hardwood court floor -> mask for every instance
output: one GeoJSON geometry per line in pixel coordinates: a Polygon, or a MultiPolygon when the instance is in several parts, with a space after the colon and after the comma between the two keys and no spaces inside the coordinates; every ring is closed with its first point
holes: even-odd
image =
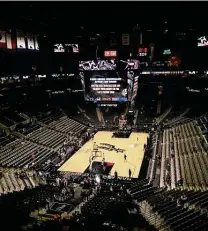
{"type": "MultiPolygon", "coordinates": [[[[114,132],[107,132],[97,132],[94,137],[94,140],[91,140],[86,143],[70,158],[59,168],[59,171],[64,171],[84,173],[89,165],[89,159],[91,155],[91,150],[92,152],[94,141],[98,145],[101,143],[106,143],[114,145],[117,148],[126,149],[127,161],[128,162],[124,162],[124,153],[118,153],[115,151],[111,151],[100,149],[105,156],[105,162],[111,162],[115,163],[109,174],[113,176],[115,171],[117,171],[119,176],[128,177],[128,172],[130,168],[132,172],[132,177],[138,178],[144,154],[143,145],[146,143],[148,135],[147,133],[131,133],[130,138],[112,138],[114,132]],[[137,142],[137,137],[139,138],[137,142]]],[[[96,157],[95,161],[101,161],[103,157],[96,157]]]]}

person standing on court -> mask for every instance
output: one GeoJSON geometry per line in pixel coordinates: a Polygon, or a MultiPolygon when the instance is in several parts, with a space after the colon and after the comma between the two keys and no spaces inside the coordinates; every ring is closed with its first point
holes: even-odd
{"type": "Polygon", "coordinates": [[[129,178],[131,178],[131,173],[132,175],[131,169],[129,169],[129,178]]]}
{"type": "Polygon", "coordinates": [[[101,163],[103,171],[104,173],[105,171],[105,160],[104,156],[101,163]]]}
{"type": "Polygon", "coordinates": [[[128,161],[127,160],[127,157],[125,153],[124,155],[124,162],[128,161]]]}
{"type": "Polygon", "coordinates": [[[114,174],[115,178],[116,180],[118,178],[118,174],[116,170],[114,174]]]}

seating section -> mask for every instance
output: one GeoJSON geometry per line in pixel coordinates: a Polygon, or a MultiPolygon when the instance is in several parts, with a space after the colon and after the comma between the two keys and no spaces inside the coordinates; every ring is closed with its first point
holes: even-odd
{"type": "MultiPolygon", "coordinates": [[[[1,221],[1,225],[4,227],[9,224],[11,230],[22,230],[22,225],[26,225],[31,224],[35,221],[33,217],[30,217],[31,212],[36,210],[37,211],[39,207],[43,208],[47,203],[46,199],[51,199],[53,196],[53,187],[46,185],[42,185],[34,188],[27,188],[26,186],[25,190],[18,192],[4,194],[0,196],[0,207],[1,221]]],[[[29,230],[31,229],[28,226],[29,230]]]]}
{"type": "Polygon", "coordinates": [[[67,137],[63,134],[57,132],[53,130],[43,127],[42,127],[37,130],[31,133],[26,136],[26,139],[30,140],[38,144],[44,145],[45,147],[49,147],[54,149],[57,148],[63,144],[63,143],[66,138],[67,137]]]}
{"type": "Polygon", "coordinates": [[[156,167],[158,163],[158,158],[157,154],[162,152],[157,149],[161,148],[162,138],[162,134],[160,133],[155,133],[152,139],[152,144],[153,142],[152,148],[153,152],[152,153],[152,157],[149,161],[149,164],[147,172],[147,177],[145,178],[149,179],[149,182],[153,182],[155,180],[156,176],[156,167]]]}
{"type": "Polygon", "coordinates": [[[151,171],[156,171],[156,179],[158,171],[160,174],[160,178],[159,182],[157,182],[160,187],[167,187],[172,189],[176,187],[181,185],[185,188],[189,188],[206,189],[208,185],[208,181],[207,177],[208,171],[208,164],[207,145],[204,141],[203,135],[200,129],[195,121],[168,128],[162,131],[162,138],[157,144],[157,148],[153,148],[153,155],[152,159],[150,163],[157,162],[159,163],[153,167],[151,166],[147,176],[152,182],[153,178],[153,174],[150,174],[151,171]],[[154,159],[156,155],[157,159],[154,159]]]}
{"type": "Polygon", "coordinates": [[[0,148],[10,143],[11,142],[15,141],[15,137],[11,135],[7,135],[5,132],[0,130],[0,148]]]}
{"type": "Polygon", "coordinates": [[[35,123],[36,124],[28,123],[26,124],[20,124],[17,126],[16,127],[16,131],[24,135],[25,136],[35,131],[36,130],[38,130],[41,126],[39,124],[35,123]]]}
{"type": "Polygon", "coordinates": [[[178,116],[171,119],[167,121],[163,124],[163,126],[168,127],[174,126],[184,123],[188,122],[192,119],[186,117],[190,109],[186,109],[183,113],[178,116]]]}
{"type": "Polygon", "coordinates": [[[89,117],[85,117],[87,116],[83,113],[81,113],[77,114],[77,115],[73,117],[73,119],[83,124],[87,124],[85,125],[91,124],[92,121],[91,120],[89,117]]]}
{"type": "MultiPolygon", "coordinates": [[[[118,228],[114,230],[128,230],[124,221],[128,219],[123,213],[124,212],[135,208],[132,202],[132,198],[128,190],[130,186],[131,188],[132,183],[124,181],[123,180],[119,181],[112,179],[108,180],[103,180],[99,187],[98,191],[81,206],[80,213],[82,213],[78,216],[75,213],[74,217],[77,217],[81,218],[81,222],[85,225],[85,228],[90,228],[88,227],[96,224],[100,231],[104,229],[99,226],[104,224],[109,226],[108,230],[112,230],[111,228],[118,228]]],[[[141,182],[137,182],[136,185],[142,187],[143,181],[141,182]]],[[[137,216],[138,223],[141,223],[141,220],[137,216]]],[[[143,193],[148,191],[147,190],[143,190],[143,193]]],[[[142,188],[140,191],[142,196],[142,188]]],[[[146,225],[149,226],[148,222],[146,225]]]]}
{"type": "Polygon", "coordinates": [[[59,120],[63,115],[62,112],[58,112],[54,113],[51,113],[41,114],[37,116],[37,120],[40,122],[45,123],[43,124],[48,124],[52,122],[53,121],[59,120]]]}
{"type": "MultiPolygon", "coordinates": [[[[156,117],[155,124],[158,125],[168,116],[169,112],[170,113],[172,109],[172,107],[169,107],[166,111],[161,114],[157,119],[156,117]]],[[[160,109],[159,110],[160,112],[160,109]]]]}
{"type": "Polygon", "coordinates": [[[196,230],[203,231],[207,230],[208,224],[208,217],[207,213],[208,203],[208,191],[176,190],[172,190],[168,191],[162,191],[155,194],[149,197],[144,201],[138,203],[141,209],[141,211],[145,218],[151,223],[159,230],[171,230],[175,231],[196,230]]]}
{"type": "Polygon", "coordinates": [[[201,116],[201,117],[197,119],[197,123],[201,129],[203,131],[207,131],[208,127],[208,115],[207,114],[203,116],[201,116]]]}
{"type": "Polygon", "coordinates": [[[11,109],[7,109],[0,112],[0,122],[6,126],[9,127],[15,125],[16,123],[20,123],[24,121],[25,119],[23,117],[22,118],[18,112],[11,109]]]}
{"type": "Polygon", "coordinates": [[[133,184],[129,187],[128,192],[134,200],[138,200],[141,201],[143,200],[154,193],[154,188],[152,184],[148,183],[148,180],[141,180],[143,181],[139,181],[133,184]]]}
{"type": "Polygon", "coordinates": [[[24,191],[22,190],[34,188],[38,186],[38,183],[32,172],[28,171],[21,172],[19,169],[7,169],[1,168],[0,171],[0,196],[6,194],[10,193],[24,191]]]}
{"type": "MultiPolygon", "coordinates": [[[[198,231],[207,231],[208,217],[207,211],[208,207],[208,190],[191,190],[177,189],[167,190],[163,188],[154,187],[148,179],[137,181],[126,179],[102,178],[100,184],[95,184],[84,174],[79,175],[67,173],[59,175],[61,180],[67,179],[69,187],[75,183],[76,186],[83,187],[86,183],[90,185],[88,190],[90,189],[88,197],[86,193],[81,202],[74,210],[70,211],[69,221],[60,221],[58,219],[46,225],[44,221],[44,230],[50,230],[52,226],[54,230],[60,230],[60,226],[66,226],[71,230],[131,230],[132,225],[139,229],[152,230],[160,230],[187,231],[191,230],[198,231]]],[[[30,215],[35,210],[42,211],[43,207],[48,212],[44,214],[51,220],[53,219],[54,212],[50,213],[49,204],[55,202],[54,194],[63,193],[62,187],[56,187],[56,176],[49,173],[42,173],[49,185],[36,184],[36,178],[31,176],[31,172],[23,171],[19,175],[15,169],[3,170],[0,184],[1,188],[5,187],[4,192],[0,198],[0,203],[1,209],[6,208],[6,203],[8,209],[25,204],[30,215]],[[8,204],[8,199],[13,200],[10,193],[15,191],[19,192],[20,196],[16,197],[14,204],[8,204]],[[21,188],[22,184],[25,190],[22,192],[21,188]],[[53,177],[52,181],[48,181],[53,177]]],[[[67,212],[64,212],[66,217],[67,212]]],[[[63,215],[61,211],[59,214],[63,215]]]]}
{"type": "Polygon", "coordinates": [[[107,127],[111,127],[116,125],[117,127],[118,125],[118,119],[114,121],[114,118],[118,118],[119,116],[119,114],[117,113],[112,113],[111,111],[109,112],[103,112],[103,117],[105,122],[105,126],[107,127]]]}
{"type": "Polygon", "coordinates": [[[44,162],[51,157],[54,153],[54,152],[49,149],[40,146],[34,143],[32,143],[28,141],[22,141],[18,140],[0,149],[0,162],[1,166],[6,167],[18,167],[22,168],[27,166],[30,167],[34,167],[39,166],[39,164],[44,162]]]}
{"type": "Polygon", "coordinates": [[[75,119],[77,119],[81,121],[83,123],[88,125],[89,123],[92,126],[101,126],[103,125],[103,121],[99,121],[98,118],[96,108],[96,106],[92,105],[87,105],[86,107],[86,104],[84,109],[79,107],[78,105],[79,112],[78,110],[78,115],[75,116],[75,119]]]}
{"type": "Polygon", "coordinates": [[[71,134],[76,135],[82,131],[82,130],[86,128],[86,126],[76,121],[65,116],[63,117],[62,117],[58,120],[52,122],[48,124],[48,127],[51,128],[56,131],[64,134],[67,135],[71,134]]]}
{"type": "Polygon", "coordinates": [[[60,161],[62,162],[77,149],[79,145],[85,141],[80,137],[84,134],[83,131],[88,127],[72,119],[65,117],[62,113],[58,112],[59,113],[47,113],[46,118],[42,115],[38,115],[36,119],[32,116],[29,122],[17,124],[15,125],[15,129],[11,130],[8,136],[2,129],[0,132],[0,166],[6,167],[42,169],[45,170],[49,170],[50,166],[56,166],[60,161]],[[64,149],[66,153],[61,153],[62,156],[60,156],[60,148],[64,149]],[[38,118],[40,118],[41,122],[37,121],[38,118]],[[76,141],[79,139],[79,143],[76,141]]]}

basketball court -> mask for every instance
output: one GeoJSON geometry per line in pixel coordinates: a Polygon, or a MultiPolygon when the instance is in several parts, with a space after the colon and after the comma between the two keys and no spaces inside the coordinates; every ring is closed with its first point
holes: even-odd
{"type": "Polygon", "coordinates": [[[108,174],[114,176],[116,170],[119,176],[124,177],[129,177],[129,168],[132,172],[132,177],[137,178],[139,174],[143,159],[144,153],[144,144],[146,144],[148,135],[147,133],[131,133],[130,138],[113,138],[113,132],[101,131],[95,134],[94,139],[87,142],[69,159],[59,168],[59,171],[84,173],[88,171],[90,163],[89,161],[92,155],[96,155],[94,161],[98,163],[101,163],[104,153],[105,162],[108,169],[108,174]],[[117,148],[126,150],[123,152],[117,152],[114,150],[106,150],[98,147],[98,152],[93,154],[93,147],[101,145],[103,143],[113,145],[117,148]],[[127,159],[126,163],[124,160],[124,156],[126,153],[127,159]]]}

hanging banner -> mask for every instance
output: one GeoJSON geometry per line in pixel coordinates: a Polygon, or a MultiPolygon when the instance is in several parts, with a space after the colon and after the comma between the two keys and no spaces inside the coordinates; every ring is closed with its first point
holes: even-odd
{"type": "Polygon", "coordinates": [[[130,35],[128,34],[122,34],[122,45],[128,46],[129,44],[130,46],[130,35]]]}
{"type": "Polygon", "coordinates": [[[37,35],[34,35],[35,49],[35,50],[39,50],[39,46],[37,38],[37,35]]]}
{"type": "Polygon", "coordinates": [[[72,44],[72,49],[73,53],[79,53],[79,48],[78,44],[72,44]]]}
{"type": "Polygon", "coordinates": [[[17,48],[20,49],[26,49],[26,45],[24,32],[20,30],[17,30],[17,48]]]}
{"type": "Polygon", "coordinates": [[[6,35],[5,31],[0,31],[0,48],[6,48],[6,35]]]}
{"type": "Polygon", "coordinates": [[[15,38],[10,34],[12,33],[6,33],[6,39],[7,49],[11,50],[15,50],[17,47],[15,38]]]}
{"type": "Polygon", "coordinates": [[[32,33],[27,33],[27,48],[30,50],[35,50],[35,46],[34,37],[32,33]]]}
{"type": "Polygon", "coordinates": [[[115,35],[111,35],[110,38],[110,46],[115,46],[116,44],[116,39],[115,35]]]}
{"type": "Polygon", "coordinates": [[[144,34],[140,33],[140,47],[143,43],[143,35],[144,34]]]}
{"type": "Polygon", "coordinates": [[[131,101],[133,101],[136,97],[138,89],[138,84],[139,76],[135,76],[134,81],[133,90],[132,97],[131,101]]]}

